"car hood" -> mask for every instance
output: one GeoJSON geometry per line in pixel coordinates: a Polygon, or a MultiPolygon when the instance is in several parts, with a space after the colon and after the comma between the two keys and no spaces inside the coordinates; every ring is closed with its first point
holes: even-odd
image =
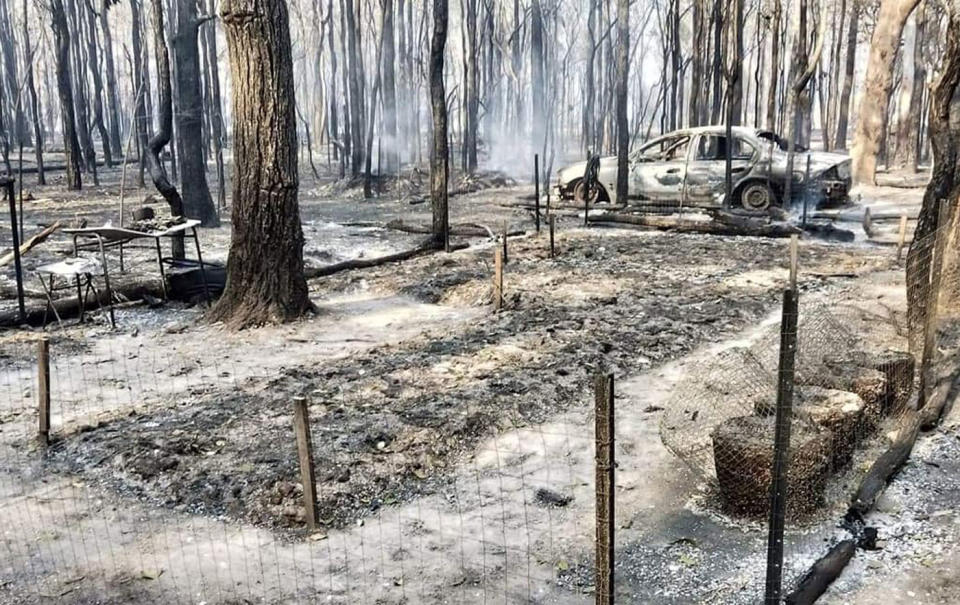
{"type": "Polygon", "coordinates": [[[837,153],[817,151],[805,153],[798,158],[800,161],[795,163],[796,169],[806,171],[807,156],[810,160],[810,167],[811,175],[815,176],[826,171],[835,166],[843,164],[849,164],[851,159],[849,155],[837,153]]]}

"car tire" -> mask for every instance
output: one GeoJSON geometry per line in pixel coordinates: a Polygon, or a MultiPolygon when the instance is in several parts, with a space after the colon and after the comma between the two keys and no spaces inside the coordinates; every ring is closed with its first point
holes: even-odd
{"type": "MultiPolygon", "coordinates": [[[[583,203],[586,197],[585,192],[586,186],[584,180],[580,180],[573,186],[573,198],[576,202],[583,203]]],[[[604,200],[605,198],[602,185],[597,184],[597,185],[589,199],[589,203],[594,204],[604,200]]]]}
{"type": "Polygon", "coordinates": [[[739,203],[745,210],[758,212],[767,210],[775,203],[775,195],[772,189],[767,183],[760,181],[746,183],[740,190],[739,195],[739,203]]]}

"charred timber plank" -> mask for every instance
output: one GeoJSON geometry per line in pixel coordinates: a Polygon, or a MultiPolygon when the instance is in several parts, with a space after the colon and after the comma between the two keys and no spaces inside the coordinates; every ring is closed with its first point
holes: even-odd
{"type": "Polygon", "coordinates": [[[800,229],[793,225],[774,223],[765,223],[728,215],[719,220],[709,221],[696,221],[673,217],[628,214],[622,213],[606,213],[601,215],[588,217],[588,223],[617,223],[637,225],[662,230],[667,230],[683,233],[700,233],[716,235],[773,237],[784,238],[801,233],[800,229]]]}
{"type": "Polygon", "coordinates": [[[905,463],[909,457],[917,438],[921,423],[921,416],[918,412],[910,410],[901,418],[897,437],[893,444],[875,461],[862,481],[853,499],[848,513],[862,518],[872,509],[879,494],[905,463]]]}
{"type": "Polygon", "coordinates": [[[855,554],[857,543],[853,540],[844,540],[833,546],[827,554],[818,560],[814,564],[800,582],[796,589],[785,598],[786,605],[812,605],[826,591],[829,586],[840,574],[855,554]]]}
{"type": "MultiPolygon", "coordinates": [[[[21,257],[48,238],[52,234],[58,230],[62,226],[59,220],[31,237],[20,245],[20,253],[21,257]]],[[[13,250],[0,258],[0,268],[12,262],[15,256],[13,250]]]]}
{"type": "MultiPolygon", "coordinates": [[[[142,278],[118,285],[113,285],[112,290],[116,299],[125,300],[139,300],[147,296],[162,298],[164,293],[161,282],[159,278],[142,278]]],[[[80,307],[79,302],[75,296],[55,300],[54,305],[60,317],[64,319],[72,318],[79,315],[80,307]]],[[[35,326],[42,324],[46,308],[46,300],[42,302],[34,302],[26,306],[26,323],[35,326]]],[[[0,312],[0,327],[13,327],[22,325],[17,310],[0,312]]],[[[98,293],[87,301],[84,308],[87,312],[105,305],[107,301],[107,296],[105,288],[98,288],[98,293]]],[[[52,320],[55,316],[51,311],[46,319],[52,320]]]]}
{"type": "MultiPolygon", "coordinates": [[[[414,248],[396,253],[379,257],[354,259],[320,267],[309,268],[305,270],[306,279],[310,279],[329,276],[343,271],[376,267],[382,265],[407,260],[422,255],[438,251],[442,249],[431,239],[414,248]]],[[[467,244],[451,245],[451,251],[466,248],[467,244]]]]}

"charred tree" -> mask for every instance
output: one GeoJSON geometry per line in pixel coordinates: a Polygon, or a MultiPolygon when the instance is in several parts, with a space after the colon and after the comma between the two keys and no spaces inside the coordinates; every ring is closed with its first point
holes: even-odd
{"type": "Polygon", "coordinates": [[[886,118],[894,81],[894,67],[902,33],[906,21],[920,0],[881,0],[871,41],[869,59],[852,152],[852,176],[855,183],[875,184],[877,160],[885,133],[886,118]]]}
{"type": "Polygon", "coordinates": [[[397,109],[395,68],[396,60],[396,48],[394,30],[394,7],[393,0],[381,0],[382,12],[381,32],[382,38],[381,83],[383,103],[383,119],[384,137],[388,145],[388,150],[384,158],[386,172],[393,173],[399,171],[399,163],[396,159],[399,147],[399,142],[397,138],[397,109]]]}
{"type": "Polygon", "coordinates": [[[239,328],[271,322],[283,322],[297,319],[311,308],[303,265],[303,237],[298,208],[298,173],[296,115],[292,54],[286,0],[224,0],[220,14],[226,33],[234,92],[233,99],[234,167],[232,212],[233,232],[228,262],[225,290],[210,314],[211,319],[239,328]]]}
{"type": "Polygon", "coordinates": [[[109,133],[110,144],[115,156],[122,156],[123,152],[121,138],[120,115],[113,47],[112,33],[108,17],[108,9],[119,0],[102,0],[99,14],[100,26],[103,36],[103,52],[107,92],[107,110],[109,126],[109,133]]]}
{"type": "Polygon", "coordinates": [[[201,91],[201,65],[198,42],[199,26],[210,17],[200,18],[197,13],[196,0],[180,0],[178,5],[176,33],[172,41],[174,57],[179,67],[176,72],[177,80],[178,107],[177,120],[181,154],[179,158],[182,189],[182,209],[186,217],[200,220],[204,227],[219,227],[219,218],[211,197],[207,181],[202,136],[203,99],[201,91]]]}
{"type": "Polygon", "coordinates": [[[23,27],[24,53],[28,59],[25,66],[26,76],[26,85],[29,101],[34,132],[34,149],[37,168],[37,181],[39,185],[46,185],[43,150],[44,138],[40,102],[35,83],[30,36],[28,30],[28,0],[23,0],[22,8],[24,17],[22,27],[23,27]]]}
{"type": "MultiPolygon", "coordinates": [[[[172,93],[171,89],[169,55],[166,44],[163,11],[163,3],[159,0],[155,0],[152,4],[154,47],[158,81],[158,131],[148,140],[146,157],[148,170],[157,190],[169,205],[172,217],[182,217],[184,213],[183,201],[178,191],[168,178],[162,156],[164,149],[170,141],[172,129],[172,93]]],[[[182,237],[172,240],[173,258],[184,259],[184,241],[182,237]]]]}
{"type": "Polygon", "coordinates": [[[351,152],[351,173],[354,178],[359,177],[364,165],[364,129],[363,70],[361,62],[359,19],[358,15],[360,7],[359,0],[345,0],[346,31],[347,35],[347,72],[349,89],[351,152]]]}
{"type": "Polygon", "coordinates": [[[847,47],[845,59],[844,76],[842,90],[838,104],[835,148],[842,149],[847,149],[847,140],[852,89],[856,62],[857,34],[860,9],[858,0],[852,0],[850,4],[850,16],[847,31],[847,47]]]}
{"type": "Polygon", "coordinates": [[[72,85],[70,51],[70,35],[63,0],[51,0],[51,21],[55,50],[55,65],[58,95],[60,104],[66,169],[66,186],[68,190],[80,190],[81,184],[80,149],[77,136],[72,85]]]}
{"type": "Polygon", "coordinates": [[[429,70],[431,104],[433,119],[433,137],[431,151],[430,169],[433,237],[436,245],[449,251],[448,177],[449,171],[449,161],[447,112],[444,76],[444,56],[447,37],[448,17],[448,0],[433,0],[433,31],[431,39],[429,70]]]}
{"type": "MultiPolygon", "coordinates": [[[[221,91],[220,87],[219,64],[217,50],[215,26],[214,21],[209,21],[202,30],[205,37],[205,59],[210,85],[209,116],[215,163],[216,164],[218,208],[224,208],[226,204],[225,173],[223,150],[225,136],[223,120],[221,91]]],[[[207,15],[215,15],[215,0],[207,0],[207,15]]]]}
{"type": "Polygon", "coordinates": [[[951,203],[952,219],[956,220],[960,187],[957,174],[960,157],[960,127],[955,113],[960,110],[957,105],[956,96],[960,82],[960,13],[954,8],[949,13],[949,24],[946,30],[946,47],[940,74],[931,89],[930,110],[928,125],[933,161],[932,175],[926,189],[913,238],[907,255],[906,270],[908,331],[911,344],[916,343],[915,335],[922,334],[928,306],[928,297],[937,293],[931,292],[930,282],[931,262],[935,245],[934,233],[938,230],[940,203],[951,203]]]}
{"type": "Polygon", "coordinates": [[[25,114],[22,102],[17,102],[20,96],[20,82],[16,48],[8,7],[13,4],[5,1],[0,7],[0,48],[2,48],[3,62],[3,70],[7,83],[7,91],[10,99],[9,106],[12,111],[13,139],[17,145],[31,146],[31,137],[27,127],[25,114]]]}
{"type": "Polygon", "coordinates": [[[618,170],[616,186],[616,200],[618,204],[626,204],[628,197],[628,191],[629,165],[628,160],[630,135],[627,114],[630,46],[629,9],[629,0],[617,0],[617,43],[616,66],[617,77],[616,98],[617,152],[617,164],[618,170]]]}
{"type": "Polygon", "coordinates": [[[133,54],[133,75],[135,91],[139,91],[135,95],[134,124],[140,156],[140,169],[138,175],[138,183],[141,188],[144,184],[144,170],[147,165],[147,153],[149,133],[149,127],[146,100],[150,98],[149,74],[147,57],[143,50],[143,40],[141,34],[143,30],[143,22],[140,9],[140,0],[129,0],[131,15],[132,28],[131,39],[133,54]]]}
{"type": "Polygon", "coordinates": [[[766,128],[777,131],[777,124],[778,76],[780,68],[780,32],[782,12],[782,5],[781,0],[774,0],[770,24],[771,53],[770,72],[770,79],[768,91],[766,110],[766,128]]]}
{"type": "Polygon", "coordinates": [[[93,108],[93,124],[100,136],[105,164],[109,167],[113,167],[113,155],[110,142],[110,138],[104,121],[103,110],[103,84],[99,59],[101,54],[98,49],[97,38],[97,17],[91,6],[86,6],[85,10],[87,27],[85,38],[87,49],[86,63],[89,69],[94,86],[92,102],[93,108]]]}

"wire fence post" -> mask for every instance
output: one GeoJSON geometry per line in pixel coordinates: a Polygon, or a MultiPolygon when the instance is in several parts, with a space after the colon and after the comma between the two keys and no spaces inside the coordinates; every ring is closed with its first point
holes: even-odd
{"type": "Polygon", "coordinates": [[[534,169],[535,191],[535,222],[537,235],[540,233],[540,187],[539,164],[539,155],[535,153],[534,160],[534,169]]]}
{"type": "Polygon", "coordinates": [[[789,247],[789,288],[795,292],[797,288],[798,262],[798,255],[799,235],[791,235],[789,247]]]}
{"type": "Polygon", "coordinates": [[[764,604],[777,605],[781,604],[783,560],[783,540],[788,484],[787,477],[790,440],[795,362],[797,341],[798,299],[796,289],[784,290],[781,322],[774,444],[774,458],[771,478],[766,580],[764,604]]]}
{"type": "Polygon", "coordinates": [[[614,523],[615,519],[614,498],[614,377],[612,373],[598,374],[595,379],[596,507],[596,605],[612,605],[614,590],[613,575],[614,571],[614,523]]]}
{"type": "Polygon", "coordinates": [[[929,279],[929,288],[926,300],[926,309],[923,332],[924,340],[923,345],[920,378],[920,385],[918,409],[923,408],[927,403],[931,388],[937,384],[933,375],[934,358],[936,351],[937,315],[945,246],[947,238],[947,226],[949,222],[950,202],[943,198],[939,203],[933,255],[931,263],[929,279]]]}
{"type": "Polygon", "coordinates": [[[907,224],[908,219],[906,214],[902,214],[900,218],[897,252],[897,261],[899,262],[902,257],[902,252],[905,244],[907,224]]]}
{"type": "Polygon", "coordinates": [[[500,310],[503,305],[503,252],[500,248],[495,249],[493,289],[494,310],[500,310]]]}
{"type": "Polygon", "coordinates": [[[555,215],[551,214],[549,217],[549,233],[550,255],[551,259],[555,258],[555,215]]]}
{"type": "Polygon", "coordinates": [[[316,530],[318,521],[317,514],[317,501],[312,443],[306,397],[295,397],[294,402],[294,427],[297,441],[299,462],[304,503],[306,525],[311,530],[316,530]]]}
{"type": "Polygon", "coordinates": [[[50,376],[49,353],[49,342],[48,338],[42,338],[38,343],[37,357],[38,375],[38,391],[37,389],[39,424],[39,439],[42,445],[47,446],[50,441],[50,376]]]}

